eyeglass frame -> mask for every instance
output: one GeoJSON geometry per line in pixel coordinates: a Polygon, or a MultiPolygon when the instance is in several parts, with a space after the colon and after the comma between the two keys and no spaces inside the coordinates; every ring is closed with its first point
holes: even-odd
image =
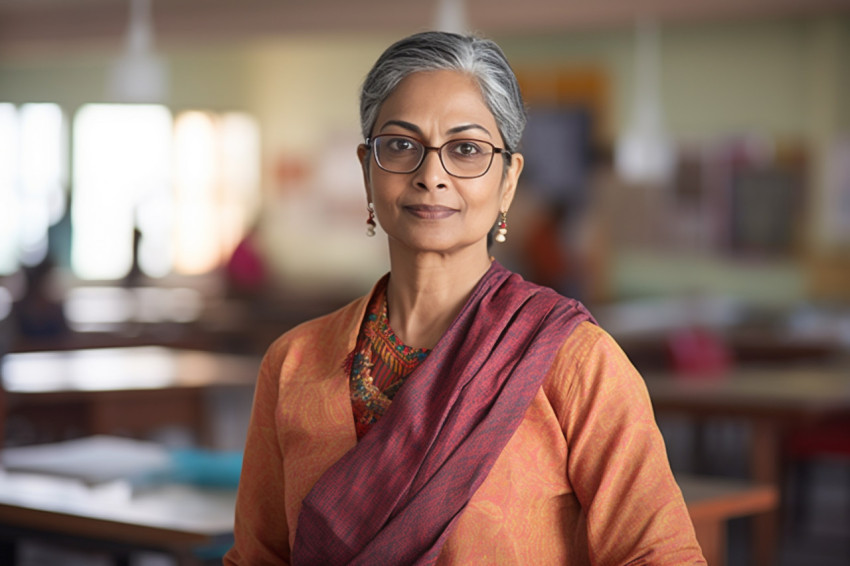
{"type": "Polygon", "coordinates": [[[417,138],[403,134],[397,134],[387,133],[375,136],[371,136],[366,139],[366,145],[374,156],[374,160],[376,164],[380,169],[389,173],[398,174],[408,174],[413,173],[419,169],[425,161],[428,151],[436,151],[441,165],[445,172],[450,176],[461,179],[472,179],[481,177],[487,174],[492,166],[495,154],[506,155],[509,160],[513,153],[512,151],[506,148],[497,147],[489,141],[472,138],[466,138],[452,139],[447,141],[439,147],[429,146],[417,138]],[[483,172],[477,175],[469,176],[457,175],[450,172],[443,161],[442,149],[452,143],[464,142],[463,141],[475,142],[489,145],[492,149],[490,156],[490,160],[483,172]],[[408,139],[420,144],[424,148],[419,161],[415,167],[408,171],[393,171],[386,168],[381,164],[377,156],[375,149],[374,143],[377,139],[384,137],[395,137],[408,139]]]}

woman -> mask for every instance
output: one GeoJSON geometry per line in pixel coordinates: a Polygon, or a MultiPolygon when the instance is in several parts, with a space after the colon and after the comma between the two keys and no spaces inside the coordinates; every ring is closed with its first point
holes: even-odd
{"type": "Polygon", "coordinates": [[[361,119],[365,143],[358,147],[368,202],[370,232],[376,216],[388,236],[391,270],[368,295],[334,313],[306,323],[284,334],[267,351],[258,380],[237,503],[234,545],[224,564],[704,564],[681,494],[671,474],[643,383],[624,355],[579,303],[527,282],[491,260],[487,238],[496,223],[498,241],[507,235],[507,217],[524,161],[517,149],[526,119],[516,79],[499,48],[490,41],[430,31],[398,41],[381,56],[365,80],[361,96],[361,119]]]}

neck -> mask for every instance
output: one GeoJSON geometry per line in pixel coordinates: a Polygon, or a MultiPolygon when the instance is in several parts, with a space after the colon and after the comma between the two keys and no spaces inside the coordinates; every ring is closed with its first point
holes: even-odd
{"type": "Polygon", "coordinates": [[[417,254],[413,256],[391,253],[391,273],[387,291],[390,325],[403,342],[409,346],[420,348],[433,348],[460,311],[477,283],[490,267],[490,259],[485,251],[472,250],[468,253],[446,255],[436,254],[417,254]]]}

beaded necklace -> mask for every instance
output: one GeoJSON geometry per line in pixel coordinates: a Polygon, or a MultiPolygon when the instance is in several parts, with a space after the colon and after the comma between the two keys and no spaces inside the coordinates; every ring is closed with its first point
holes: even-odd
{"type": "Polygon", "coordinates": [[[351,366],[350,379],[350,393],[358,439],[362,437],[385,413],[407,377],[427,356],[430,350],[415,348],[405,345],[389,326],[386,293],[386,286],[377,289],[369,305],[361,328],[351,366]]]}

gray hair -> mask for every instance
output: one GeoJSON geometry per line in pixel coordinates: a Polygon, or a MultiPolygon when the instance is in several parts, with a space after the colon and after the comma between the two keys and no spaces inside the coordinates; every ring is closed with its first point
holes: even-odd
{"type": "Polygon", "coordinates": [[[450,70],[467,73],[476,80],[485,102],[495,119],[507,149],[512,152],[517,150],[526,122],[526,112],[516,77],[500,47],[492,41],[472,36],[465,36],[452,33],[431,31],[416,34],[400,40],[389,47],[379,58],[368,74],[363,84],[360,99],[360,115],[362,132],[365,140],[370,138],[382,104],[404,78],[413,73],[421,71],[450,70]]]}

